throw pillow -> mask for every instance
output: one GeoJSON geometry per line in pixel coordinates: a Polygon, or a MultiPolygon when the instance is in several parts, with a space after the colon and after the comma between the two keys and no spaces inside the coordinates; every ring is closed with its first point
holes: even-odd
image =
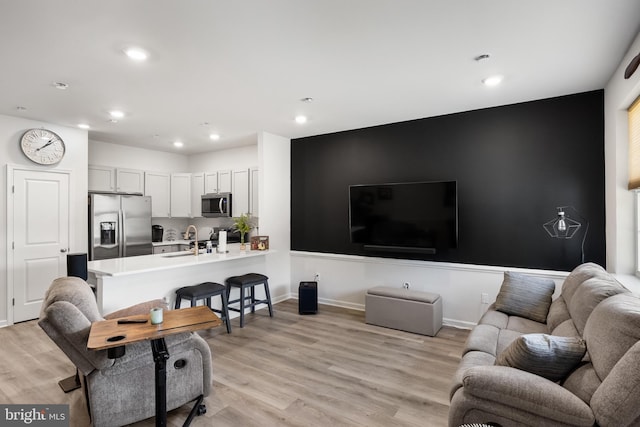
{"type": "Polygon", "coordinates": [[[511,272],[504,272],[504,280],[496,299],[495,306],[496,310],[509,314],[527,318],[538,322],[545,323],[552,300],[552,296],[555,290],[555,283],[553,280],[529,276],[522,274],[511,272]]]}
{"type": "Polygon", "coordinates": [[[581,361],[586,351],[585,341],[579,337],[562,337],[543,334],[527,334],[521,336],[510,344],[497,358],[495,364],[502,366],[508,366],[529,372],[556,382],[566,377],[581,361]]]}

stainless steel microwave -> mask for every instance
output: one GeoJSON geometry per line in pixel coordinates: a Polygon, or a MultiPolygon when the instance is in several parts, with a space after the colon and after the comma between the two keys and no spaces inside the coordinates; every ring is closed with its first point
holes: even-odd
{"type": "Polygon", "coordinates": [[[231,217],[232,207],[232,197],[231,193],[223,193],[211,194],[201,195],[202,203],[202,216],[207,218],[218,217],[231,217]]]}

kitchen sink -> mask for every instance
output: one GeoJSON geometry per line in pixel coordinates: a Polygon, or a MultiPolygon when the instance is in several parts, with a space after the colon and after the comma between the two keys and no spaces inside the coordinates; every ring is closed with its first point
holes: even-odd
{"type": "MultiPolygon", "coordinates": [[[[182,251],[166,253],[161,256],[164,257],[169,257],[169,258],[173,257],[194,256],[194,253],[190,250],[182,250],[182,251]]],[[[202,249],[197,253],[202,254],[206,254],[206,250],[202,249]]]]}

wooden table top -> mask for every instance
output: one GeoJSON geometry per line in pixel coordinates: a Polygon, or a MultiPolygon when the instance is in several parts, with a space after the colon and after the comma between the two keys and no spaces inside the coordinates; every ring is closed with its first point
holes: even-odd
{"type": "Polygon", "coordinates": [[[219,326],[222,322],[218,316],[206,306],[193,307],[175,310],[166,310],[163,314],[163,323],[156,325],[150,324],[150,315],[146,314],[123,317],[127,319],[147,319],[147,323],[117,324],[118,319],[105,320],[92,323],[87,346],[89,350],[99,350],[111,348],[145,340],[152,340],[183,332],[189,332],[219,326]]]}

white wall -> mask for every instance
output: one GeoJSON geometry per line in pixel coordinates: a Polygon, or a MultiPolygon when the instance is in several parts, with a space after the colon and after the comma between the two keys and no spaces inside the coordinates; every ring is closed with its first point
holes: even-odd
{"type": "Polygon", "coordinates": [[[1,203],[0,212],[0,277],[0,326],[7,324],[7,311],[8,307],[7,296],[7,262],[7,231],[6,227],[7,197],[7,165],[14,165],[32,168],[36,170],[67,170],[71,172],[70,217],[70,252],[87,252],[87,210],[86,205],[87,183],[87,169],[88,147],[87,131],[47,123],[8,116],[0,115],[0,156],[3,168],[0,180],[1,203]],[[60,163],[54,166],[48,167],[37,165],[26,158],[20,150],[19,145],[20,138],[27,129],[42,127],[54,131],[64,140],[66,148],[66,155],[60,163]]]}
{"type": "Polygon", "coordinates": [[[89,143],[88,164],[95,165],[150,171],[169,172],[189,172],[188,165],[188,157],[185,155],[146,149],[90,140],[89,143]]]}
{"type": "Polygon", "coordinates": [[[277,300],[289,295],[291,286],[290,235],[290,188],[291,184],[290,147],[291,143],[289,139],[266,133],[260,133],[258,137],[259,177],[260,234],[269,236],[269,246],[274,252],[267,255],[266,266],[272,297],[277,300]]]}
{"type": "Polygon", "coordinates": [[[233,170],[244,169],[257,166],[259,162],[258,155],[258,144],[247,146],[193,155],[189,156],[188,168],[187,172],[197,173],[198,172],[212,172],[220,170],[233,170]]]}
{"type": "Polygon", "coordinates": [[[633,192],[627,190],[628,178],[628,123],[626,110],[640,94],[640,69],[628,80],[624,80],[624,70],[634,56],[640,53],[640,34],[639,34],[605,88],[605,165],[606,219],[607,269],[612,272],[623,274],[633,274],[635,270],[635,209],[633,192]]]}

